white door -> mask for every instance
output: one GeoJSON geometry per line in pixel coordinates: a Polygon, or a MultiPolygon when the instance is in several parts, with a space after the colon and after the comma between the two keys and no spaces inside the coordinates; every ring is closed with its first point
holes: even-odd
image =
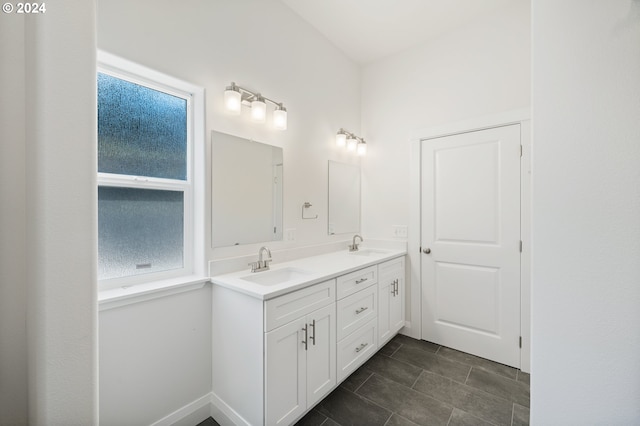
{"type": "Polygon", "coordinates": [[[266,375],[265,379],[266,389],[266,397],[265,416],[267,425],[289,425],[307,409],[306,379],[307,361],[304,342],[305,336],[306,317],[302,317],[270,332],[266,333],[266,375]]]}
{"type": "Polygon", "coordinates": [[[520,364],[520,135],[519,124],[422,141],[422,234],[421,238],[422,260],[422,339],[516,367],[520,364]]]}
{"type": "Polygon", "coordinates": [[[307,316],[307,326],[309,330],[309,336],[306,355],[307,357],[307,405],[310,406],[314,404],[327,394],[333,387],[336,383],[336,304],[331,304],[312,313],[307,316]]]}

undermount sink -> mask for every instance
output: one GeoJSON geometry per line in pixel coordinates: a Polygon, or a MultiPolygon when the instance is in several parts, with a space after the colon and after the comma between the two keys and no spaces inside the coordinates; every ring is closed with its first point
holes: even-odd
{"type": "Polygon", "coordinates": [[[383,255],[389,253],[387,250],[375,249],[359,249],[359,250],[351,252],[349,252],[350,255],[363,256],[368,256],[383,255]]]}
{"type": "Polygon", "coordinates": [[[287,267],[285,268],[254,273],[239,278],[243,280],[263,285],[275,285],[293,281],[303,281],[311,275],[311,272],[302,269],[287,267]]]}

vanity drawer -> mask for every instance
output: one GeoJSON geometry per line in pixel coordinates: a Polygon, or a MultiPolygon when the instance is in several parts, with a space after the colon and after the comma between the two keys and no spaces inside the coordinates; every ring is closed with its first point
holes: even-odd
{"type": "Polygon", "coordinates": [[[337,337],[338,341],[342,339],[371,319],[376,317],[377,313],[377,293],[378,289],[375,285],[367,288],[338,301],[337,304],[337,325],[338,323],[337,337]]]}
{"type": "Polygon", "coordinates": [[[265,317],[264,324],[264,331],[267,332],[290,322],[319,308],[329,305],[335,301],[335,278],[309,287],[286,294],[264,302],[265,306],[264,313],[265,317]]]}
{"type": "Polygon", "coordinates": [[[377,266],[372,266],[338,277],[337,278],[337,298],[341,299],[369,286],[377,283],[377,266]]]}
{"type": "Polygon", "coordinates": [[[374,318],[361,328],[344,339],[337,344],[337,379],[339,383],[354,371],[377,350],[377,320],[374,318]]]}

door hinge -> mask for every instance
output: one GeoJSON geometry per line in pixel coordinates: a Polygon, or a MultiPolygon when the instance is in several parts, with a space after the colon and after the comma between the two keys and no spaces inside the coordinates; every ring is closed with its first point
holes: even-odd
{"type": "Polygon", "coordinates": [[[523,147],[524,146],[520,145],[520,155],[522,158],[523,154],[523,147]]]}
{"type": "Polygon", "coordinates": [[[519,336],[519,348],[522,348],[522,336],[519,336]]]}
{"type": "Polygon", "coordinates": [[[523,244],[522,240],[520,240],[519,245],[519,250],[522,254],[523,248],[523,244]]]}

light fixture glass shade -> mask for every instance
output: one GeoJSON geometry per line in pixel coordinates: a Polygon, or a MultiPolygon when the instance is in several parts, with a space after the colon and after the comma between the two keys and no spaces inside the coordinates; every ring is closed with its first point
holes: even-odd
{"type": "Polygon", "coordinates": [[[259,122],[265,122],[266,118],[266,104],[263,99],[263,98],[259,96],[251,102],[251,116],[254,121],[259,122]]]}
{"type": "Polygon", "coordinates": [[[338,132],[336,136],[336,145],[340,147],[344,147],[346,144],[346,134],[342,132],[338,132]]]}
{"type": "Polygon", "coordinates": [[[285,108],[280,105],[275,109],[273,114],[274,126],[277,130],[287,130],[287,112],[285,108]]]}
{"type": "Polygon", "coordinates": [[[225,108],[230,112],[236,115],[241,113],[241,94],[239,90],[234,86],[230,86],[225,89],[224,95],[224,100],[225,108]]]}
{"type": "Polygon", "coordinates": [[[355,151],[358,143],[357,139],[353,138],[354,137],[349,137],[346,142],[348,151],[355,151]]]}
{"type": "Polygon", "coordinates": [[[357,144],[357,155],[360,156],[365,156],[367,151],[367,147],[365,142],[363,141],[361,141],[361,142],[357,144]]]}

